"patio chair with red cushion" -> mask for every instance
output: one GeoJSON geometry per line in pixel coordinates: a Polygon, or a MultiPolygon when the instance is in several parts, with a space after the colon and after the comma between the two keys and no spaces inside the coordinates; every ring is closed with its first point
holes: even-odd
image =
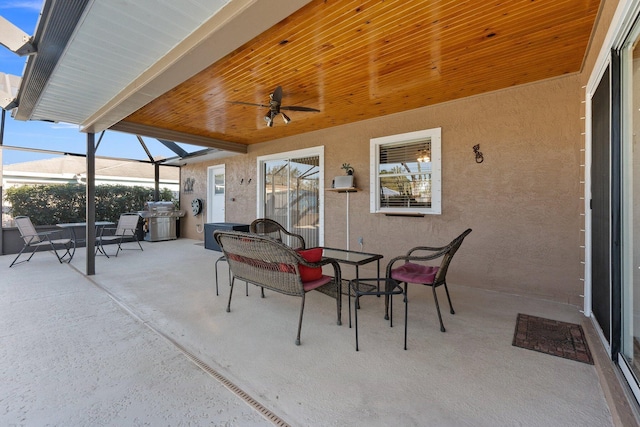
{"type": "MultiPolygon", "coordinates": [[[[432,288],[435,303],[440,323],[440,331],[445,332],[436,292],[436,288],[443,285],[445,289],[449,304],[451,314],[455,314],[451,301],[446,281],[447,272],[453,257],[461,245],[464,239],[472,230],[467,229],[447,245],[440,247],[435,247],[421,246],[410,249],[405,255],[396,257],[390,260],[387,266],[387,270],[386,277],[401,283],[405,282],[405,295],[406,295],[408,283],[421,284],[432,288]],[[438,266],[428,265],[424,263],[442,258],[438,266]],[[397,265],[397,261],[404,261],[403,265],[397,265]]],[[[389,319],[388,312],[388,298],[386,298],[385,311],[385,319],[389,319]]]]}
{"type": "MultiPolygon", "coordinates": [[[[292,248],[298,250],[298,249],[305,250],[305,242],[303,237],[299,234],[291,233],[284,228],[281,224],[274,220],[266,218],[259,218],[252,222],[249,227],[249,232],[258,235],[270,237],[286,244],[292,248]]],[[[223,255],[216,260],[215,264],[216,290],[216,295],[218,295],[218,263],[222,261],[227,261],[226,257],[223,255]]],[[[248,297],[248,286],[247,284],[245,292],[248,297]]],[[[231,272],[229,272],[229,280],[231,280],[231,272]]],[[[264,293],[262,289],[262,294],[264,297],[264,293]]]]}
{"type": "Polygon", "coordinates": [[[55,255],[60,263],[66,262],[70,262],[75,252],[75,240],[68,238],[54,238],[57,234],[62,232],[62,230],[56,231],[37,232],[30,218],[26,216],[17,216],[14,220],[24,242],[24,246],[13,261],[9,267],[18,264],[29,261],[38,250],[42,248],[52,251],[55,255]],[[28,248],[33,249],[29,257],[25,260],[16,263],[18,259],[28,248]],[[63,252],[62,255],[58,251],[63,252]]]}

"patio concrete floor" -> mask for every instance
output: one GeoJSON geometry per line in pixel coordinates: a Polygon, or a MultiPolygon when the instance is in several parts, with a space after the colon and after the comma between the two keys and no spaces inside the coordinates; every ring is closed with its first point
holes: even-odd
{"type": "MultiPolygon", "coordinates": [[[[259,289],[250,285],[248,298],[244,295],[244,282],[236,282],[230,314],[225,311],[229,290],[226,263],[220,263],[220,296],[215,296],[214,263],[220,254],[188,239],[143,244],[144,251],[124,251],[116,258],[96,257],[96,275],[85,276],[86,251],[80,248],[70,265],[61,264],[49,253],[37,253],[29,263],[7,268],[15,255],[0,256],[0,425],[102,425],[328,426],[607,426],[615,424],[594,366],[511,346],[517,313],[585,324],[578,307],[449,284],[456,315],[442,311],[447,333],[440,333],[430,288],[410,286],[408,351],[403,351],[403,306],[397,298],[393,329],[383,319],[383,298],[363,297],[360,315],[360,352],[355,351],[354,329],[349,329],[347,302],[344,298],[342,327],[336,324],[334,299],[315,291],[307,295],[300,346],[294,345],[300,299],[270,292],[261,300],[259,289]]],[[[344,277],[353,274],[345,267],[344,277]]]]}

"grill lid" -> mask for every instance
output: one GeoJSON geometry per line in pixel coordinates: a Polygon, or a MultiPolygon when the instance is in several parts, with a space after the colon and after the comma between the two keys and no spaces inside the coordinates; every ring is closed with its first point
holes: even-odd
{"type": "Polygon", "coordinates": [[[139,211],[138,213],[142,218],[159,217],[180,217],[184,216],[184,211],[176,210],[173,202],[169,201],[148,201],[150,202],[145,202],[143,211],[139,211]]]}
{"type": "Polygon", "coordinates": [[[145,202],[144,209],[148,211],[171,211],[175,210],[175,207],[172,201],[149,201],[145,202]]]}

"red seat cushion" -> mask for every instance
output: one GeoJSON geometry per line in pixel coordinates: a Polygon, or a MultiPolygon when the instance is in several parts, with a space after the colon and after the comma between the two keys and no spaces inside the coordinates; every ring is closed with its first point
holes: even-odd
{"type": "MultiPolygon", "coordinates": [[[[299,264],[299,269],[301,277],[302,282],[308,282],[318,280],[322,277],[322,268],[320,267],[313,268],[309,267],[299,264]]],[[[321,261],[322,257],[322,248],[313,248],[311,249],[300,249],[296,250],[305,260],[309,262],[314,263],[321,261]]]]}
{"type": "Polygon", "coordinates": [[[400,267],[396,268],[391,271],[391,277],[400,282],[424,284],[432,284],[439,269],[439,267],[427,266],[408,262],[400,267]]]}

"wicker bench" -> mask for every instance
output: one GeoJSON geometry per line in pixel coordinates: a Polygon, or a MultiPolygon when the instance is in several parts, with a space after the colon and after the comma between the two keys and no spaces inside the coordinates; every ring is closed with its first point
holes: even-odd
{"type": "MultiPolygon", "coordinates": [[[[243,280],[263,288],[262,297],[264,297],[264,288],[287,295],[298,296],[302,298],[296,342],[299,345],[306,292],[324,287],[335,287],[336,295],[340,295],[341,279],[341,273],[339,265],[336,261],[329,259],[323,259],[317,262],[309,262],[300,253],[283,243],[273,238],[243,232],[218,230],[213,233],[215,238],[226,258],[233,275],[227,309],[229,313],[235,279],[243,280]],[[334,271],[334,277],[322,274],[321,270],[317,273],[321,278],[304,282],[301,272],[305,268],[319,268],[330,263],[334,271]]],[[[339,296],[336,300],[337,308],[337,324],[341,325],[341,302],[339,296]]]]}

